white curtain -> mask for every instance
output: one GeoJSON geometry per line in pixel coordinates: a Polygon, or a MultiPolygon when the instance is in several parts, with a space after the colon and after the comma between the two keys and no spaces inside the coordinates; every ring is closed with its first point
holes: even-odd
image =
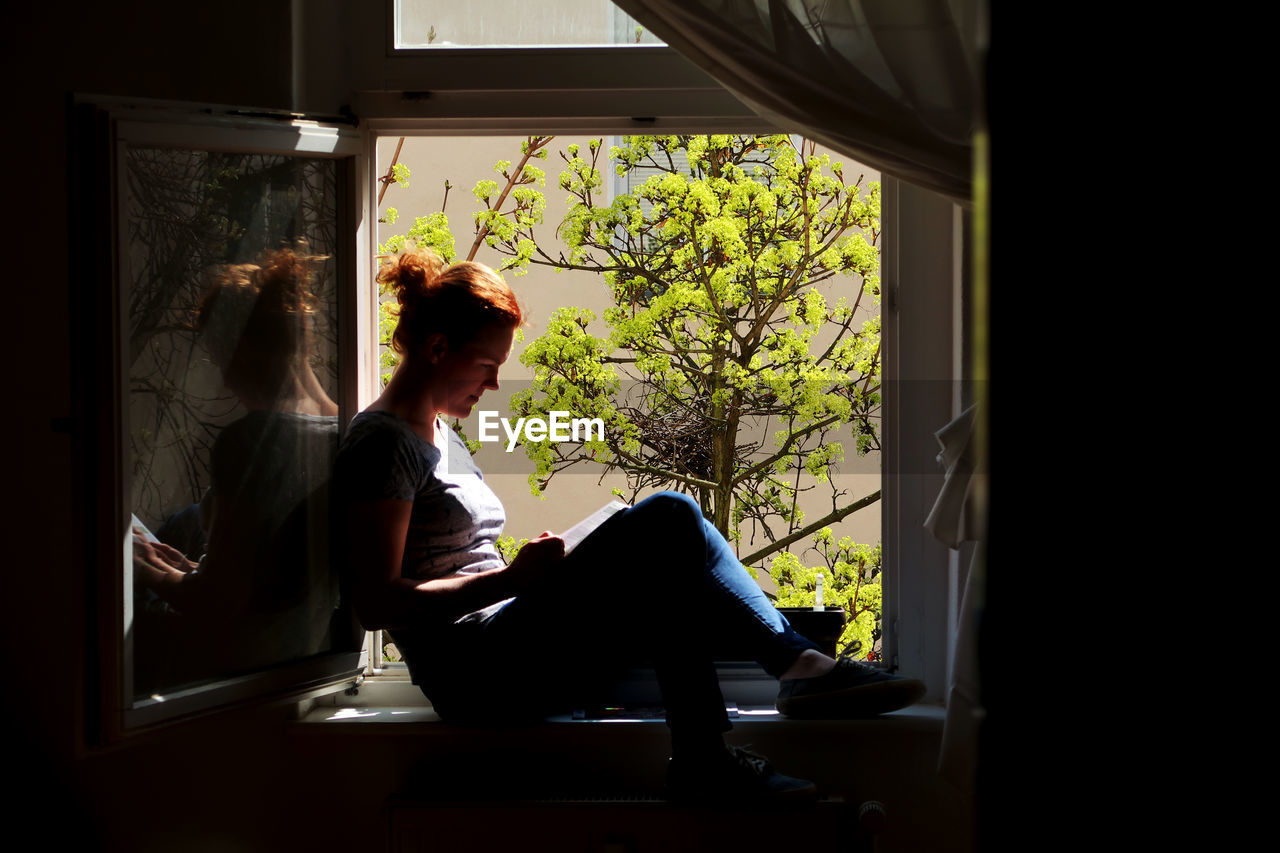
{"type": "Polygon", "coordinates": [[[980,58],[984,39],[986,0],[614,0],[617,5],[741,99],[758,114],[884,172],[968,205],[972,196],[972,138],[980,108],[980,58]]]}
{"type": "Polygon", "coordinates": [[[938,767],[939,774],[961,795],[970,796],[976,771],[978,730],[984,713],[980,700],[980,685],[976,644],[978,625],[982,613],[986,560],[986,523],[987,479],[977,404],[973,405],[934,434],[941,449],[936,459],[945,472],[944,483],[924,525],[938,540],[962,553],[966,543],[974,543],[965,575],[954,636],[947,699],[947,710],[938,767]]]}

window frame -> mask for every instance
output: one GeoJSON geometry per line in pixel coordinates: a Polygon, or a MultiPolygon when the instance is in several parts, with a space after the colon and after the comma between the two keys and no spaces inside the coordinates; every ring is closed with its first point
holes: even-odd
{"type": "MultiPolygon", "coordinates": [[[[881,436],[883,581],[882,656],[888,667],[924,679],[927,689],[924,703],[942,703],[948,680],[964,567],[957,553],[934,541],[922,527],[944,478],[927,468],[937,451],[919,444],[971,402],[960,381],[962,317],[958,313],[964,286],[964,243],[960,208],[933,194],[882,174],[882,221],[881,274],[886,296],[882,306],[884,417],[881,436]],[[913,428],[904,432],[900,414],[905,410],[921,414],[913,428]],[[918,356],[903,362],[902,346],[916,349],[918,356]],[[945,317],[934,310],[941,301],[954,307],[945,317]],[[938,383],[946,383],[948,396],[935,395],[938,383]],[[942,347],[918,344],[945,341],[942,347]],[[903,637],[903,622],[913,628],[903,637]],[[900,233],[904,225],[912,229],[910,234],[900,233]]],[[[436,119],[382,117],[361,120],[369,135],[370,181],[382,178],[375,156],[378,138],[398,136],[518,136],[530,134],[582,134],[582,125],[547,127],[546,122],[521,116],[489,116],[478,126],[469,126],[461,119],[447,116],[436,119]]],[[[404,664],[382,660],[379,632],[369,632],[366,645],[370,651],[365,675],[403,678],[404,664]]],[[[706,133],[706,128],[688,120],[667,119],[663,133],[706,133]]],[[[724,116],[719,131],[779,132],[757,117],[750,128],[737,128],[724,116]]],[[[605,130],[596,125],[590,135],[658,132],[632,127],[605,130]]],[[[375,223],[379,215],[376,194],[370,194],[366,218],[375,223]]],[[[741,667],[725,663],[721,671],[741,677],[741,667]]],[[[369,240],[370,252],[376,252],[376,229],[369,240]]]]}
{"type": "MultiPolygon", "coordinates": [[[[468,76],[459,70],[459,62],[476,62],[483,71],[482,85],[498,86],[505,61],[540,67],[589,59],[602,49],[542,48],[433,48],[430,56],[418,56],[425,51],[397,51],[390,47],[392,36],[388,35],[387,69],[409,70],[438,86],[420,98],[406,90],[398,103],[396,92],[362,93],[361,126],[371,135],[370,152],[380,136],[427,136],[559,134],[622,135],[651,133],[780,132],[776,126],[754,113],[743,114],[741,104],[694,118],[684,106],[677,114],[634,117],[619,106],[654,106],[653,92],[635,83],[645,75],[644,56],[629,56],[633,51],[672,52],[670,48],[628,48],[616,64],[610,84],[631,80],[631,85],[614,88],[598,85],[582,101],[584,115],[531,115],[525,89],[474,91],[462,87],[468,76]],[[405,53],[413,53],[412,66],[400,63],[405,53]]],[[[927,687],[926,702],[942,702],[949,664],[950,630],[958,602],[955,558],[942,553],[941,573],[948,583],[932,584],[928,578],[938,576],[938,549],[911,537],[904,526],[924,519],[931,503],[916,507],[924,494],[918,483],[906,490],[916,503],[902,508],[903,489],[892,486],[882,463],[882,482],[886,483],[882,521],[884,603],[882,651],[889,667],[924,676],[927,687]],[[900,568],[905,544],[921,544],[910,557],[913,568],[904,573],[900,568]],[[899,633],[904,622],[917,627],[906,644],[899,633]]],[[[882,250],[882,280],[896,282],[900,275],[898,258],[888,261],[887,252],[910,253],[945,236],[946,263],[960,263],[950,217],[941,236],[936,228],[938,216],[951,217],[954,206],[931,194],[908,190],[907,220],[919,220],[918,206],[929,206],[934,218],[918,221],[928,229],[908,239],[887,240],[882,250]]],[[[937,304],[937,287],[921,288],[917,282],[910,314],[894,316],[893,324],[910,323],[894,340],[927,341],[914,327],[937,304]]],[[[900,425],[889,421],[888,411],[899,412],[900,400],[887,396],[882,437],[882,460],[901,453],[900,425]]],[[[899,221],[902,181],[882,176],[883,224],[899,221]]],[[[554,100],[581,93],[538,73],[529,82],[546,86],[537,102],[554,100]]],[[[380,662],[381,644],[373,645],[367,675],[397,672],[396,666],[380,662]]],[[[896,383],[900,378],[886,348],[885,383],[896,383]]],[[[704,84],[696,71],[681,78],[694,91],[704,84]]],[[[379,215],[375,197],[365,215],[375,223],[379,215]]],[[[680,99],[667,90],[660,101],[670,106],[680,99]]],[[[928,431],[932,432],[951,418],[943,415],[928,431]]],[[[929,368],[950,370],[950,363],[929,368]]],[[[918,460],[911,469],[923,472],[918,460]]],[[[713,99],[700,105],[711,108],[713,99]]]]}
{"type": "Polygon", "coordinates": [[[361,177],[366,154],[363,135],[348,126],[311,120],[297,114],[151,100],[79,96],[72,100],[72,208],[83,211],[72,232],[73,254],[82,264],[87,280],[107,283],[88,292],[73,318],[76,363],[90,365],[74,378],[79,403],[77,460],[89,484],[86,491],[87,565],[94,567],[87,588],[92,597],[87,638],[95,647],[89,651],[85,717],[88,742],[104,745],[135,737],[193,717],[284,696],[323,692],[359,677],[364,650],[326,653],[145,700],[132,697],[127,639],[129,584],[120,538],[131,513],[124,447],[128,400],[126,373],[128,338],[126,255],[123,246],[125,153],[130,145],[302,155],[337,160],[337,235],[350,249],[338,263],[338,405],[342,424],[352,416],[361,391],[369,386],[358,354],[369,349],[368,310],[360,311],[358,275],[367,224],[359,218],[367,183],[361,177]]]}
{"type": "MultiPolygon", "coordinates": [[[[933,465],[937,449],[932,434],[964,408],[965,353],[970,346],[961,310],[967,299],[962,212],[950,201],[883,173],[881,276],[885,294],[882,312],[884,401],[882,434],[883,652],[888,666],[926,681],[925,703],[944,704],[950,674],[963,570],[958,554],[933,539],[922,525],[944,479],[933,465]],[[929,393],[930,383],[946,383],[948,394],[929,393]],[[945,315],[937,310],[939,303],[951,306],[945,315]]],[[[364,30],[352,45],[353,106],[368,134],[371,164],[377,135],[495,135],[541,133],[631,134],[697,132],[780,132],[777,127],[754,112],[669,46],[610,48],[462,48],[396,49],[393,0],[348,20],[353,31],[364,30]],[[585,63],[590,75],[564,73],[585,63]],[[515,68],[519,71],[519,89],[510,87],[515,68]]],[[[369,222],[377,221],[376,199],[370,199],[369,222]]]]}
{"type": "Polygon", "coordinates": [[[946,479],[936,459],[939,447],[934,434],[980,396],[971,382],[966,311],[971,299],[966,216],[960,207],[939,195],[886,175],[882,177],[882,249],[881,253],[883,381],[882,479],[883,599],[884,650],[890,666],[926,681],[925,703],[945,704],[955,656],[960,603],[972,550],[954,551],[933,537],[924,524],[946,479]]]}
{"type": "MultiPolygon", "coordinates": [[[[360,117],[361,127],[408,133],[502,134],[527,132],[530,128],[550,133],[666,133],[695,124],[704,133],[731,129],[769,131],[773,126],[668,45],[597,47],[395,48],[394,0],[386,0],[348,11],[345,48],[350,76],[350,109],[360,117]],[[568,69],[589,69],[588,73],[572,73],[568,69]]],[[[335,35],[317,24],[302,46],[303,81],[326,81],[325,65],[333,61],[325,45],[335,35]]]]}

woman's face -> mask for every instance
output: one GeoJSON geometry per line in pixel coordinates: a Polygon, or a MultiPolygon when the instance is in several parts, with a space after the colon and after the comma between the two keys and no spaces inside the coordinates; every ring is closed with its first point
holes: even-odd
{"type": "Polygon", "coordinates": [[[436,365],[435,373],[439,380],[438,392],[440,396],[437,406],[444,415],[465,419],[487,390],[499,388],[498,371],[511,352],[515,331],[512,326],[496,325],[485,326],[474,339],[457,348],[448,348],[436,365]]]}

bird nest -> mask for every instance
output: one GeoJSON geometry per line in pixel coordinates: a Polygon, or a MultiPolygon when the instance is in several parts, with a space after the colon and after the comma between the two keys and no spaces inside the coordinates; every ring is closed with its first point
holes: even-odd
{"type": "Polygon", "coordinates": [[[712,479],[712,439],[718,428],[713,421],[686,411],[648,411],[630,407],[624,412],[643,437],[646,454],[662,467],[685,472],[701,479],[712,479]]]}

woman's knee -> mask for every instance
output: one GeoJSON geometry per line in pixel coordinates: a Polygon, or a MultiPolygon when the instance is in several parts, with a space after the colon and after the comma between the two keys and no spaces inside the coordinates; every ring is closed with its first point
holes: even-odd
{"type": "Polygon", "coordinates": [[[626,513],[628,527],[637,532],[637,546],[659,548],[664,550],[682,545],[686,548],[704,539],[703,516],[698,503],[687,495],[671,491],[663,491],[650,496],[639,502],[626,513]]]}
{"type": "Polygon", "coordinates": [[[699,505],[696,501],[686,494],[668,490],[660,492],[646,498],[634,507],[634,511],[642,511],[647,513],[683,516],[693,519],[701,520],[703,516],[699,505]]]}
{"type": "Polygon", "coordinates": [[[704,567],[707,542],[706,524],[700,508],[696,501],[686,495],[672,491],[665,491],[653,495],[638,503],[629,513],[636,557],[643,554],[652,559],[652,570],[675,573],[677,577],[684,578],[689,570],[704,567]]]}

